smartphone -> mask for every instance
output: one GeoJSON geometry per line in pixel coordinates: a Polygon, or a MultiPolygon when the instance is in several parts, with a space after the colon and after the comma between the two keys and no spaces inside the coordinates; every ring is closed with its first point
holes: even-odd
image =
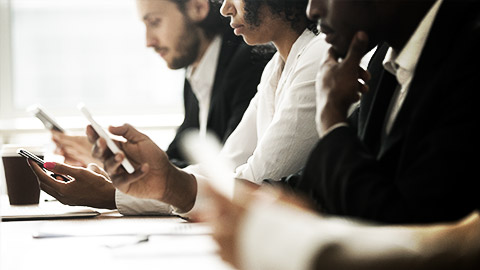
{"type": "Polygon", "coordinates": [[[34,114],[44,125],[47,129],[51,130],[55,130],[64,133],[65,131],[54,119],[54,118],[49,115],[45,110],[45,109],[40,106],[36,106],[30,110],[32,114],[34,114]]]}
{"type": "MultiPolygon", "coordinates": [[[[24,157],[32,160],[38,164],[45,172],[46,170],[44,167],[44,160],[39,157],[36,155],[24,149],[21,148],[17,150],[17,152],[18,154],[24,157]]],[[[51,176],[55,178],[60,177],[66,182],[71,181],[72,179],[66,176],[61,175],[53,173],[51,176]]]]}
{"type": "MultiPolygon", "coordinates": [[[[96,132],[101,138],[105,139],[107,146],[112,152],[114,154],[116,154],[120,152],[119,148],[113,141],[104,129],[95,121],[90,113],[84,104],[79,104],[78,107],[79,109],[89,121],[96,132]]],[[[127,158],[125,157],[123,161],[122,160],[122,165],[126,171],[130,174],[134,172],[135,170],[133,166],[127,158]]]]}

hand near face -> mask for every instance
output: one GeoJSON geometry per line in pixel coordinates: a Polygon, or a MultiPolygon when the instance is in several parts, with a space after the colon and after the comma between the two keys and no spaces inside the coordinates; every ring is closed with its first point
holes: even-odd
{"type": "Polygon", "coordinates": [[[98,136],[90,125],[87,129],[88,140],[94,144],[93,153],[94,157],[100,159],[103,163],[106,171],[109,175],[113,185],[121,191],[132,196],[159,200],[172,205],[184,211],[190,210],[194,203],[196,195],[196,181],[194,177],[178,169],[170,163],[167,156],[150,138],[126,123],[125,125],[117,127],[110,127],[109,130],[112,134],[121,136],[127,140],[124,142],[116,142],[122,152],[115,155],[107,148],[106,141],[98,136]],[[126,155],[136,170],[133,174],[128,174],[121,165],[121,164],[126,155]]]}
{"type": "Polygon", "coordinates": [[[46,163],[49,168],[49,170],[57,174],[70,176],[74,180],[66,182],[61,179],[56,179],[52,177],[46,172],[39,167],[36,163],[29,160],[29,164],[33,171],[36,175],[42,190],[54,197],[59,201],[64,204],[75,206],[86,206],[98,208],[116,209],[115,198],[115,189],[104,171],[95,164],[89,164],[87,169],[80,167],[75,167],[59,163],[46,163]]]}
{"type": "Polygon", "coordinates": [[[329,50],[328,56],[321,66],[317,76],[316,88],[317,94],[317,113],[319,113],[322,132],[324,132],[337,123],[345,122],[348,116],[348,111],[351,105],[359,100],[361,94],[368,91],[368,87],[365,83],[369,81],[370,77],[369,73],[360,67],[361,60],[367,51],[368,45],[368,38],[364,32],[358,32],[353,38],[346,56],[341,62],[333,49],[329,50]]]}
{"type": "Polygon", "coordinates": [[[65,159],[64,162],[71,165],[76,166],[86,167],[90,163],[96,163],[100,164],[99,160],[92,157],[91,153],[91,149],[93,145],[89,142],[86,136],[72,136],[56,131],[52,130],[52,140],[56,145],[55,153],[64,156],[65,159]]]}

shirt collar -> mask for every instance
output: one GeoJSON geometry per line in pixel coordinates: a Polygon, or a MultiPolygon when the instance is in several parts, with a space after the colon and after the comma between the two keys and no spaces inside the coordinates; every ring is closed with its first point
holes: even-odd
{"type": "Polygon", "coordinates": [[[285,63],[284,70],[289,70],[291,66],[295,64],[296,62],[298,57],[300,57],[303,52],[306,48],[308,43],[314,38],[317,36],[308,29],[305,29],[303,33],[299,36],[292,46],[288,55],[285,63]]]}
{"type": "Polygon", "coordinates": [[[221,42],[221,36],[216,36],[212,41],[202,57],[199,63],[195,69],[191,66],[187,67],[185,75],[186,78],[192,86],[192,88],[197,88],[192,85],[210,85],[210,89],[213,84],[217,67],[218,60],[220,52],[221,42]]]}
{"type": "MultiPolygon", "coordinates": [[[[413,74],[426,41],[426,39],[443,0],[437,0],[423,19],[403,49],[398,54],[390,47],[383,63],[385,69],[394,75],[397,75],[397,70],[402,69],[408,73],[413,74]]],[[[402,78],[397,78],[400,84],[402,84],[402,78]]]]}

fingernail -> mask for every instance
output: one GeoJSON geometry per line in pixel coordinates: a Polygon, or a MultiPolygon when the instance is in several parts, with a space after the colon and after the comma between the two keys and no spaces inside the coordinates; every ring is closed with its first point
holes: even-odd
{"type": "Polygon", "coordinates": [[[121,154],[117,154],[115,157],[115,159],[118,163],[119,162],[123,160],[123,158],[121,154]]]}
{"type": "Polygon", "coordinates": [[[50,170],[54,169],[56,165],[56,163],[54,162],[45,162],[43,166],[45,169],[50,170]]]}

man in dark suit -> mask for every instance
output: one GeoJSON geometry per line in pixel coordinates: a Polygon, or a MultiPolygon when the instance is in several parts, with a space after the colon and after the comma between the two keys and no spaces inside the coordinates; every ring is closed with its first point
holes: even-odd
{"type": "MultiPolygon", "coordinates": [[[[184,131],[191,128],[198,128],[204,131],[211,131],[224,141],[236,127],[254,95],[265,65],[273,54],[269,52],[262,53],[245,44],[241,37],[236,37],[219,11],[219,4],[209,0],[137,0],[138,11],[146,26],[146,38],[147,46],[153,48],[165,61],[169,68],[174,69],[187,68],[184,92],[185,116],[184,121],[167,151],[168,159],[181,168],[188,165],[179,149],[179,141],[184,131]]],[[[89,173],[85,173],[82,181],[76,181],[74,185],[64,186],[61,191],[54,188],[45,188],[47,193],[57,198],[64,203],[74,205],[87,205],[99,208],[117,209],[114,185],[89,173]]],[[[70,136],[56,132],[57,143],[63,147],[85,148],[89,158],[92,145],[83,137],[70,136]],[[80,141],[85,140],[84,144],[80,145],[72,140],[80,141]],[[60,138],[64,142],[57,142],[60,138]]],[[[70,156],[66,154],[66,160],[79,162],[78,155],[70,156]]],[[[98,173],[103,173],[96,165],[90,164],[88,168],[98,173]]],[[[138,214],[126,210],[125,214],[138,214]]],[[[65,154],[69,152],[66,148],[62,150],[65,154]]],[[[85,167],[89,162],[83,161],[85,167]]],[[[73,153],[79,153],[78,148],[73,153]]]]}
{"type": "MultiPolygon", "coordinates": [[[[256,93],[262,72],[266,64],[274,53],[265,51],[261,52],[245,44],[242,38],[234,35],[226,20],[219,14],[220,4],[210,0],[170,0],[166,1],[148,0],[136,0],[139,13],[146,26],[146,40],[147,46],[152,48],[163,58],[170,69],[187,69],[184,87],[184,121],[176,131],[176,135],[166,151],[171,161],[180,168],[189,165],[180,150],[179,141],[184,132],[189,129],[199,129],[204,132],[208,130],[224,142],[240,121],[250,101],[256,93]]],[[[65,157],[65,162],[74,165],[85,166],[90,163],[98,163],[90,154],[91,144],[87,141],[85,136],[71,136],[58,132],[53,132],[53,139],[57,145],[57,152],[65,157]]]]}
{"type": "Polygon", "coordinates": [[[454,0],[406,1],[402,0],[380,1],[333,1],[311,0],[310,17],[319,20],[328,42],[332,44],[332,49],[319,74],[317,89],[317,127],[322,137],[312,153],[301,178],[296,184],[297,189],[309,195],[325,213],[392,223],[433,222],[459,219],[474,210],[478,203],[480,185],[476,167],[478,151],[478,101],[480,70],[476,65],[480,60],[480,1],[454,0]],[[370,74],[358,66],[364,52],[383,42],[390,48],[386,56],[386,47],[380,47],[369,66],[370,74]],[[359,93],[363,93],[359,108],[347,119],[348,108],[359,98],[359,93]]]}
{"type": "Polygon", "coordinates": [[[257,86],[264,68],[272,54],[261,55],[252,51],[252,47],[245,44],[241,37],[236,37],[231,30],[227,22],[219,12],[219,3],[208,0],[178,0],[162,1],[138,0],[137,4],[146,24],[147,30],[147,46],[152,47],[165,59],[170,68],[187,68],[187,75],[184,88],[184,99],[185,117],[166,153],[174,164],[180,167],[184,167],[188,164],[185,156],[181,153],[179,144],[182,136],[185,131],[192,128],[210,131],[224,141],[236,127],[240,121],[251,99],[256,93],[257,86]],[[170,26],[165,23],[172,14],[164,10],[173,3],[183,17],[184,25],[175,25],[173,31],[178,32],[179,39],[174,39],[169,48],[166,39],[172,36],[167,33],[170,26]],[[183,46],[184,50],[177,49],[177,56],[169,57],[169,51],[183,46]],[[150,24],[157,19],[163,20],[164,24],[150,24]],[[202,11],[206,1],[209,6],[208,11],[202,11]]]}
{"type": "MultiPolygon", "coordinates": [[[[256,88],[260,80],[260,77],[266,64],[273,54],[269,52],[252,51],[253,48],[245,44],[241,38],[234,35],[231,29],[226,29],[222,34],[222,42],[213,85],[210,102],[207,125],[207,129],[214,134],[224,142],[237,126],[250,102],[251,98],[256,94],[256,88]]],[[[192,89],[188,79],[185,79],[184,96],[185,117],[183,123],[177,130],[176,135],[166,152],[172,162],[179,167],[184,167],[188,164],[180,149],[180,140],[185,131],[192,128],[200,128],[199,119],[199,102],[192,89]]]]}

